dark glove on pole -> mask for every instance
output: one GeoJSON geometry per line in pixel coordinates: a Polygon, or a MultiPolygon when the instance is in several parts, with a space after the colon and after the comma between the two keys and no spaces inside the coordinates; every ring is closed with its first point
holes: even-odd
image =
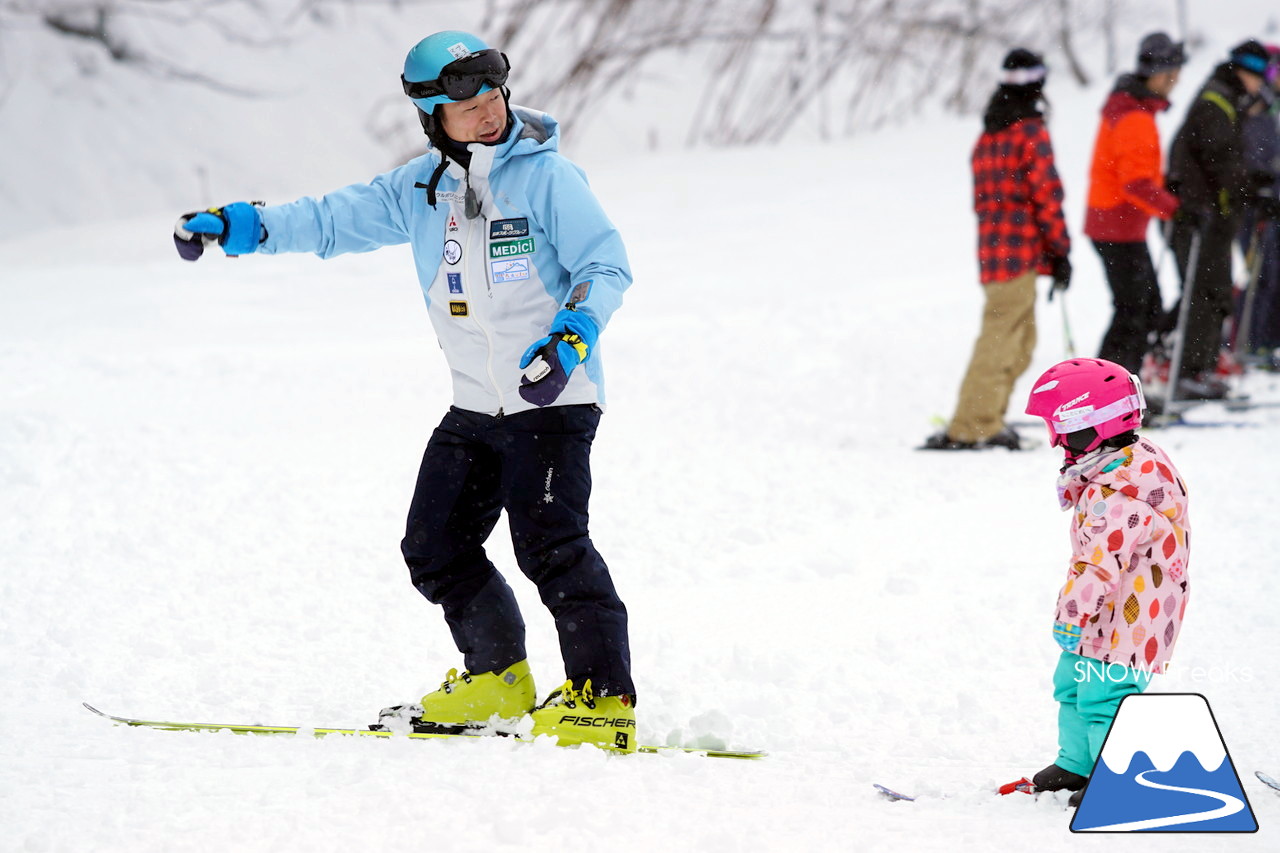
{"type": "Polygon", "coordinates": [[[1065,291],[1069,288],[1072,274],[1072,268],[1067,256],[1058,256],[1050,259],[1052,285],[1048,294],[1048,300],[1052,303],[1055,293],[1065,291]]]}

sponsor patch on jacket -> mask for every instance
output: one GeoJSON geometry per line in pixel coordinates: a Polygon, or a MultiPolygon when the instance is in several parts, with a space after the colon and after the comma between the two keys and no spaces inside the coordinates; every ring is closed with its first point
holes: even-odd
{"type": "Polygon", "coordinates": [[[462,283],[462,278],[460,273],[446,273],[447,277],[448,292],[452,294],[460,294],[463,292],[462,283]]]}
{"type": "Polygon", "coordinates": [[[463,317],[468,316],[469,312],[468,307],[468,303],[465,301],[450,301],[449,305],[451,316],[463,317]]]}
{"type": "Polygon", "coordinates": [[[490,223],[490,239],[505,239],[527,237],[529,233],[528,222],[527,218],[517,218],[515,219],[495,220],[490,223]]]}
{"type": "Polygon", "coordinates": [[[492,279],[494,283],[501,283],[528,279],[530,275],[530,260],[527,256],[504,260],[495,260],[490,262],[492,279]]]}
{"type": "Polygon", "coordinates": [[[518,255],[532,254],[536,249],[535,240],[529,236],[521,239],[489,243],[490,259],[506,258],[518,255]]]}
{"type": "Polygon", "coordinates": [[[455,215],[451,213],[448,220],[447,229],[448,232],[456,232],[460,230],[456,219],[455,215]]]}
{"type": "Polygon", "coordinates": [[[462,248],[460,244],[457,240],[450,239],[445,242],[443,253],[444,260],[451,265],[457,264],[462,255],[462,248]]]}

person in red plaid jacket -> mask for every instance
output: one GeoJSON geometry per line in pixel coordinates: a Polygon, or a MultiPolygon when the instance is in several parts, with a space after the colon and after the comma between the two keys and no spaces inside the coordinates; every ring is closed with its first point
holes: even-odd
{"type": "Polygon", "coordinates": [[[1071,279],[1070,244],[1062,209],[1063,190],[1055,165],[1052,146],[1041,108],[1046,69],[1040,56],[1021,47],[1010,52],[1004,60],[1001,82],[984,113],[984,131],[973,149],[974,206],[978,219],[978,255],[985,300],[982,324],[960,392],[955,413],[946,430],[927,439],[924,449],[974,449],[995,446],[1020,449],[1019,437],[1003,420],[1014,384],[1030,363],[1036,339],[1035,315],[1036,275],[1052,275],[1054,290],[1066,290],[1071,279]]]}

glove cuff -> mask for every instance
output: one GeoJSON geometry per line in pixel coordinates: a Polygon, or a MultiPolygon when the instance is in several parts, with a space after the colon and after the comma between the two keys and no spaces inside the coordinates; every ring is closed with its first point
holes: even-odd
{"type": "Polygon", "coordinates": [[[251,254],[256,251],[263,238],[262,220],[257,206],[246,202],[236,202],[223,207],[221,213],[227,224],[223,238],[220,242],[226,254],[233,256],[251,254]]]}
{"type": "Polygon", "coordinates": [[[599,331],[594,322],[584,313],[570,309],[561,309],[553,318],[550,328],[550,334],[573,335],[580,339],[580,343],[570,342],[582,357],[582,361],[587,360],[591,355],[599,336],[599,331]],[[578,348],[585,345],[585,351],[578,348]]]}

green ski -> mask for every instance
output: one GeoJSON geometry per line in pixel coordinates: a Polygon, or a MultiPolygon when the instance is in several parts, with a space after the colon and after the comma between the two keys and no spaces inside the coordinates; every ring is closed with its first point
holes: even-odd
{"type": "MultiPolygon", "coordinates": [[[[249,724],[232,724],[198,723],[144,720],[115,716],[101,711],[87,703],[83,703],[85,708],[97,715],[120,725],[174,731],[228,731],[237,734],[278,735],[310,734],[315,737],[323,737],[331,735],[386,738],[437,739],[459,738],[470,739],[492,737],[496,735],[486,734],[452,733],[404,733],[347,728],[284,726],[249,724]]],[[[687,747],[642,745],[637,748],[638,753],[653,754],[680,752],[718,758],[755,759],[764,757],[767,753],[760,751],[750,751],[687,747]]]]}

